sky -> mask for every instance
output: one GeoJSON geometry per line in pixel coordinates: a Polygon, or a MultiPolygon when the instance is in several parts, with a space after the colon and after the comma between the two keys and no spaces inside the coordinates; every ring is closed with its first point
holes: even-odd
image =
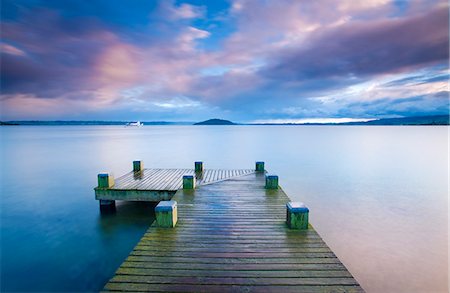
{"type": "Polygon", "coordinates": [[[97,0],[1,0],[0,68],[1,72],[0,120],[86,120],[197,121],[213,118],[221,118],[241,122],[348,121],[379,118],[449,114],[449,9],[447,0],[363,0],[316,0],[224,0],[205,1],[97,0]]]}

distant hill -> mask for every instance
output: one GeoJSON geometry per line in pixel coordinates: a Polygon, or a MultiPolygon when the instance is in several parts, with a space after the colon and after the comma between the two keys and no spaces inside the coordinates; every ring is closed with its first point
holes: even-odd
{"type": "Polygon", "coordinates": [[[216,119],[210,119],[208,120],[196,123],[193,125],[236,125],[236,124],[228,120],[216,119]]]}
{"type": "Polygon", "coordinates": [[[0,125],[5,126],[11,126],[18,125],[20,124],[8,122],[4,122],[0,121],[0,125]]]}
{"type": "Polygon", "coordinates": [[[449,115],[434,115],[432,116],[420,116],[414,117],[392,118],[388,118],[368,121],[366,122],[353,122],[343,123],[339,125],[449,125],[449,115]]]}

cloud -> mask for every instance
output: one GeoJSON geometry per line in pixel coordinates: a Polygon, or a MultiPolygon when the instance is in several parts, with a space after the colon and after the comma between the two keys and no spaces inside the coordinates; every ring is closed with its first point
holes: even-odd
{"type": "Polygon", "coordinates": [[[337,78],[348,79],[373,75],[399,72],[416,68],[429,66],[447,60],[449,47],[448,42],[448,8],[440,8],[419,16],[403,19],[384,20],[379,22],[363,23],[353,23],[312,36],[308,41],[308,45],[276,52],[272,59],[272,64],[262,73],[267,77],[279,80],[301,80],[331,78],[337,78]]]}
{"type": "Polygon", "coordinates": [[[449,99],[448,100],[449,92],[447,91],[440,92],[434,93],[428,95],[411,97],[402,99],[395,99],[389,98],[374,100],[376,101],[359,102],[348,104],[348,108],[341,108],[340,113],[342,115],[363,115],[371,117],[391,117],[414,116],[428,115],[441,114],[448,114],[448,110],[450,106],[449,99]]]}
{"type": "Polygon", "coordinates": [[[203,17],[205,12],[203,8],[188,4],[184,3],[178,6],[173,6],[169,8],[169,11],[173,13],[169,14],[174,18],[185,19],[191,19],[196,18],[203,17]]]}
{"type": "Polygon", "coordinates": [[[183,119],[211,113],[227,115],[231,119],[298,119],[306,117],[367,118],[371,115],[397,115],[408,113],[441,111],[446,104],[442,96],[448,89],[448,5],[442,1],[410,1],[399,5],[397,1],[378,0],[357,2],[344,0],[337,3],[331,0],[311,1],[277,1],[237,0],[225,5],[207,1],[202,5],[171,1],[138,1],[132,4],[94,0],[89,6],[78,1],[44,0],[32,3],[6,0],[1,22],[2,30],[1,51],[2,115],[28,117],[45,116],[55,112],[68,117],[71,108],[85,118],[107,117],[109,112],[112,119],[144,115],[141,119],[160,117],[183,119]]]}
{"type": "Polygon", "coordinates": [[[25,52],[19,49],[18,48],[8,44],[2,43],[0,43],[0,51],[3,53],[18,56],[25,56],[26,54],[25,52]]]}
{"type": "Polygon", "coordinates": [[[168,109],[187,108],[193,108],[200,107],[201,103],[197,101],[195,101],[186,97],[176,97],[172,98],[168,99],[170,100],[166,100],[159,102],[153,102],[153,105],[157,107],[168,109]]]}

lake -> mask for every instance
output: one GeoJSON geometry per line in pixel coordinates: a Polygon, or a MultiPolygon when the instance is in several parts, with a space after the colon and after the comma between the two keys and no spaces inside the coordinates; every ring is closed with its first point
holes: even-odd
{"type": "Polygon", "coordinates": [[[269,172],[280,176],[280,184],[291,199],[305,202],[310,209],[310,222],[367,292],[448,292],[448,126],[147,126],[139,128],[126,128],[122,126],[0,126],[1,152],[1,291],[98,291],[115,272],[154,219],[153,205],[144,203],[117,203],[117,213],[101,216],[94,194],[97,173],[110,170],[117,177],[131,170],[133,160],[143,160],[146,168],[193,168],[194,160],[203,160],[206,168],[253,168],[256,160],[264,160],[269,172]]]}

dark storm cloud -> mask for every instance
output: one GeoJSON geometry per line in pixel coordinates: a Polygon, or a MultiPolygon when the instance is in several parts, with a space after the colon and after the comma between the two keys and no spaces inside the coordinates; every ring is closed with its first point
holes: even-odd
{"type": "Polygon", "coordinates": [[[356,77],[366,77],[372,75],[399,72],[412,68],[447,61],[449,48],[448,39],[449,33],[447,8],[440,8],[423,15],[410,18],[387,20],[375,23],[353,23],[313,36],[304,47],[292,48],[286,51],[276,53],[270,67],[261,72],[266,76],[276,80],[298,80],[321,79],[348,79],[356,77]]]}
{"type": "Polygon", "coordinates": [[[92,76],[91,70],[97,54],[99,54],[108,43],[107,34],[97,22],[87,19],[79,24],[71,20],[64,19],[55,12],[44,9],[39,9],[35,11],[25,11],[18,22],[2,22],[2,43],[13,46],[24,53],[20,54],[12,54],[7,51],[2,51],[1,55],[2,61],[1,72],[2,94],[19,93],[30,93],[47,98],[57,97],[70,91],[79,89],[82,84],[84,88],[92,76]]]}

